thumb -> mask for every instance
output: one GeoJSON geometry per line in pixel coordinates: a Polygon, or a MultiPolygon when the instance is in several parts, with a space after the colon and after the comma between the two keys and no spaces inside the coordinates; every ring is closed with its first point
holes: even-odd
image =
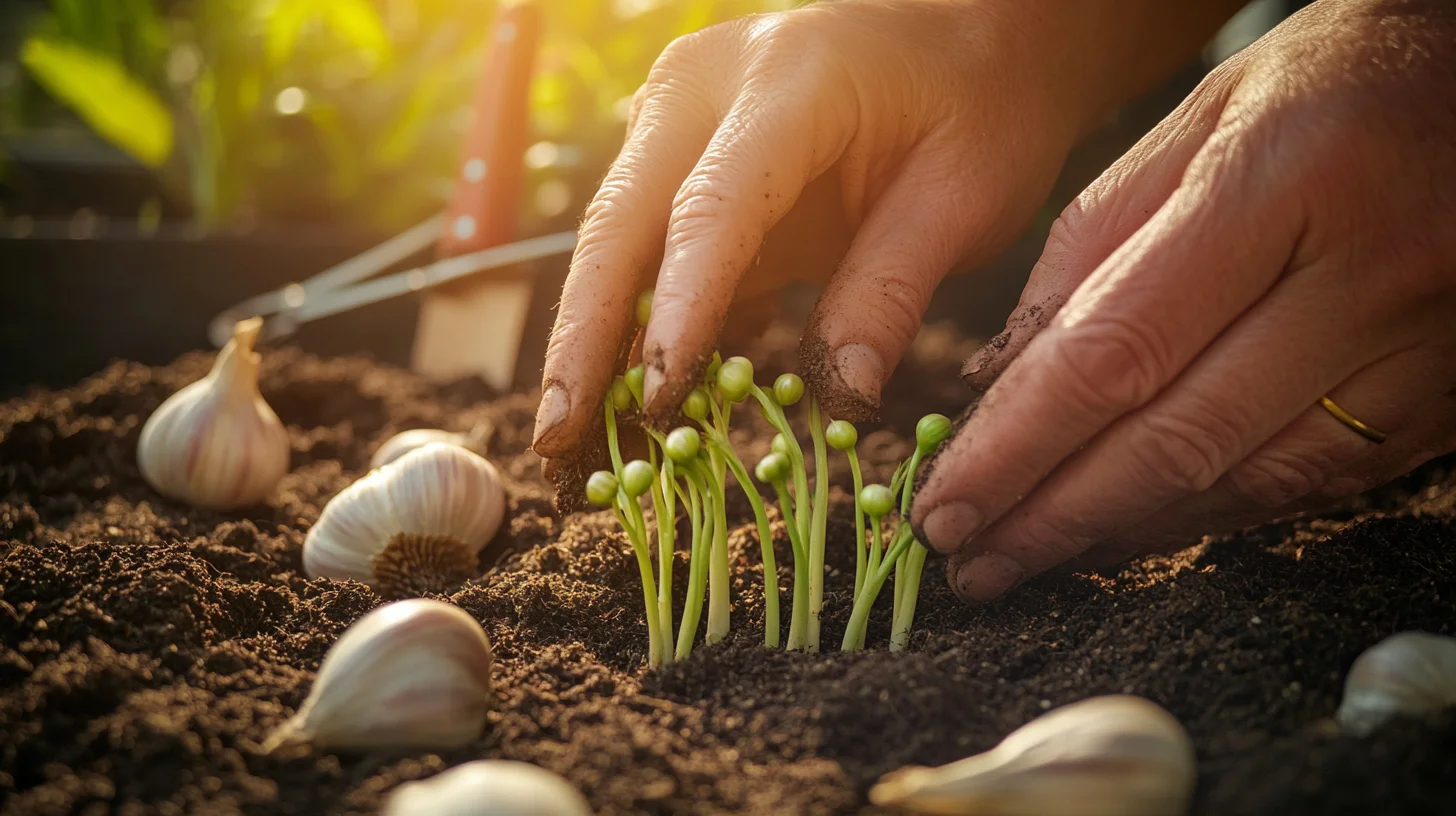
{"type": "Polygon", "coordinates": [[[978,197],[955,160],[956,152],[928,147],[911,154],[864,220],[840,266],[828,282],[811,313],[800,348],[800,369],[831,417],[860,421],[877,414],[882,388],[916,334],[935,287],[1000,213],[985,197],[978,197]]]}

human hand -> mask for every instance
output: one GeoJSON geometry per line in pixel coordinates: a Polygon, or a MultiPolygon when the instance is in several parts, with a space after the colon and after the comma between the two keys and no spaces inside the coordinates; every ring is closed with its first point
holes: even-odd
{"type": "Polygon", "coordinates": [[[1059,219],[1013,319],[1009,342],[968,365],[974,383],[1003,372],[935,464],[914,502],[912,521],[935,550],[954,553],[948,572],[953,588],[968,600],[988,601],[1028,577],[1067,562],[1093,566],[1193,543],[1189,536],[1228,530],[1364,491],[1456,447],[1456,35],[1456,6],[1434,0],[1327,0],[1306,9],[1215,71],[1184,104],[1084,193],[1059,219]],[[1318,403],[1324,395],[1389,438],[1378,445],[1343,425],[1318,403]]]}
{"type": "Polygon", "coordinates": [[[840,195],[816,202],[855,231],[847,254],[805,264],[808,277],[830,280],[805,333],[803,370],[832,415],[855,419],[874,413],[881,387],[915,334],[931,291],[957,260],[985,258],[1010,240],[1042,202],[1077,132],[1110,104],[1178,61],[1198,38],[1167,36],[1134,54],[1117,53],[1116,39],[1135,29],[1106,7],[1195,31],[1212,27],[1216,12],[1200,12],[1190,24],[1159,0],[1118,0],[1046,7],[1020,0],[915,0],[893,3],[850,0],[733,21],[677,40],[665,51],[634,100],[625,146],[587,211],[546,358],[534,448],[545,457],[568,457],[600,419],[599,407],[625,344],[631,341],[633,305],[639,291],[655,286],[655,302],[643,342],[648,413],[676,415],[676,407],[710,355],[735,296],[784,283],[784,275],[754,276],[754,260],[765,234],[796,204],[812,179],[835,176],[840,195]]]}

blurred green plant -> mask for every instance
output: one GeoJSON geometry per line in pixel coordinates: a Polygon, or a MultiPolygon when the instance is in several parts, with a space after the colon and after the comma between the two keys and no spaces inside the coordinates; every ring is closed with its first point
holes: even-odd
{"type": "MultiPolygon", "coordinates": [[[[159,174],[164,186],[185,200],[201,223],[330,221],[394,230],[440,207],[448,196],[470,102],[481,68],[496,0],[54,0],[31,23],[16,55],[33,89],[66,108],[95,133],[159,174]]],[[[537,145],[528,155],[533,193],[527,223],[573,219],[620,144],[627,99],[640,84],[658,53],[675,37],[732,17],[793,5],[785,0],[538,0],[546,26],[531,95],[532,127],[537,145]]],[[[0,118],[6,130],[22,129],[40,118],[32,105],[0,118]]]]}

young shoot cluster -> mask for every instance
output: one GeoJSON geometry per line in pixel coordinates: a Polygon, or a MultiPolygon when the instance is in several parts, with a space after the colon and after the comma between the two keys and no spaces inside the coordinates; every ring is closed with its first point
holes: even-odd
{"type": "MultiPolygon", "coordinates": [[[[826,422],[819,403],[796,373],[781,374],[768,389],[756,384],[753,363],[743,356],[722,360],[716,353],[701,382],[688,394],[681,407],[683,423],[666,434],[647,428],[648,460],[622,461],[617,430],[618,416],[643,407],[643,368],[637,365],[614,379],[603,409],[612,470],[594,473],[585,488],[590,503],[613,509],[635,553],[641,574],[649,635],[649,664],[656,666],[689,656],[707,605],[706,641],[711,644],[726,637],[730,622],[727,506],[730,474],[753,508],[764,572],[765,646],[780,647],[781,617],[779,579],[766,500],[776,501],[788,534],[793,557],[791,604],[785,648],[818,651],[824,583],[830,447],[847,457],[855,487],[856,557],[854,606],[843,649],[862,649],[869,612],[887,579],[894,578],[892,651],[904,648],[910,632],[926,550],[914,539],[907,520],[914,475],[922,460],[952,433],[949,419],[934,413],[918,423],[916,452],[897,469],[891,485],[863,485],[856,452],[857,430],[843,419],[826,422]],[[734,408],[750,400],[777,432],[770,452],[749,471],[729,443],[729,427],[734,408]],[[679,515],[685,516],[690,534],[687,592],[674,639],[672,581],[679,515]],[[806,402],[811,444],[807,452],[789,424],[786,408],[806,402]],[[899,521],[887,538],[882,528],[898,507],[899,521]],[[811,483],[806,455],[813,455],[815,480],[811,483]]],[[[637,321],[644,326],[652,309],[649,291],[637,303],[637,321]]]]}

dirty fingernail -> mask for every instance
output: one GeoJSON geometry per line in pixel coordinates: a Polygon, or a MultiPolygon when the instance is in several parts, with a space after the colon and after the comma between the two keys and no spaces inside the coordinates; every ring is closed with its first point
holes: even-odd
{"type": "Polygon", "coordinates": [[[960,374],[963,379],[975,379],[1006,345],[1009,338],[1009,333],[1004,331],[984,344],[964,362],[960,374]]]}
{"type": "Polygon", "coordinates": [[[650,406],[654,403],[656,396],[666,382],[665,375],[660,367],[653,365],[646,367],[645,371],[643,389],[643,406],[650,406]]]}
{"type": "Polygon", "coordinates": [[[554,383],[544,391],[538,408],[533,439],[533,448],[539,447],[543,442],[549,443],[551,434],[567,417],[570,407],[570,398],[565,388],[554,383]]]}
{"type": "Polygon", "coordinates": [[[884,362],[876,351],[868,346],[856,343],[843,346],[836,350],[833,356],[833,365],[841,383],[870,405],[878,405],[880,392],[884,382],[885,372],[884,362]]]}
{"type": "Polygon", "coordinates": [[[935,508],[928,513],[922,526],[931,548],[943,553],[951,553],[961,548],[981,526],[982,516],[973,506],[960,502],[951,502],[935,508]]]}
{"type": "Polygon", "coordinates": [[[989,553],[972,559],[958,569],[952,582],[952,589],[963,599],[979,603],[985,603],[996,599],[1015,586],[1025,577],[1026,571],[1022,566],[1010,558],[998,553],[989,553]]]}

